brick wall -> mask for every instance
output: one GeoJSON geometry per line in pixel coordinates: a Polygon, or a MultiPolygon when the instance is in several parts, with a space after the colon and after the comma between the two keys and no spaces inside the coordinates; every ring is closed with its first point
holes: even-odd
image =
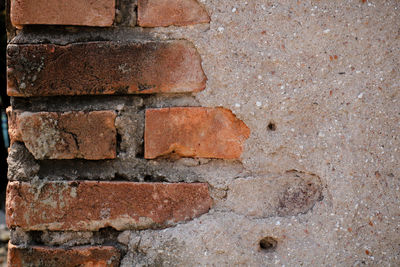
{"type": "Polygon", "coordinates": [[[10,36],[7,48],[7,93],[11,98],[11,106],[7,109],[10,139],[6,212],[8,226],[11,230],[8,261],[10,266],[384,266],[398,266],[398,170],[398,77],[398,6],[397,1],[329,1],[113,0],[82,1],[74,0],[9,0],[10,36]]]}
{"type": "Polygon", "coordinates": [[[8,266],[118,266],[127,248],[100,231],[111,232],[115,236],[118,231],[166,228],[190,220],[208,212],[213,205],[209,184],[181,176],[186,171],[173,171],[174,175],[180,175],[180,180],[169,179],[168,175],[154,175],[176,165],[176,160],[182,158],[238,160],[241,155],[244,143],[250,133],[248,127],[229,110],[221,107],[201,107],[192,100],[192,95],[205,89],[207,79],[202,68],[201,56],[193,44],[185,40],[163,40],[132,34],[135,40],[120,40],[115,32],[124,27],[119,22],[136,16],[138,27],[184,26],[209,22],[210,18],[203,6],[194,0],[162,1],[143,0],[134,5],[135,9],[129,9],[124,2],[120,2],[117,11],[114,0],[92,1],[30,1],[11,1],[10,15],[13,25],[21,30],[15,38],[23,37],[27,42],[12,41],[7,48],[7,92],[13,99],[13,105],[8,109],[9,131],[11,142],[9,162],[9,182],[7,190],[7,225],[14,232],[9,247],[8,266]],[[43,233],[68,234],[99,231],[100,241],[93,241],[83,246],[54,246],[43,240],[43,233]],[[93,40],[81,33],[70,33],[60,26],[50,29],[68,43],[49,40],[43,41],[40,30],[46,32],[45,25],[69,25],[113,28],[76,28],[78,32],[82,29],[87,34],[98,34],[93,40]],[[103,166],[113,173],[97,176],[103,166]],[[21,175],[19,171],[30,168],[29,164],[39,167],[21,175]],[[74,170],[74,177],[56,173],[74,170]],[[40,102],[40,106],[30,105],[31,101],[40,102]],[[148,167],[162,163],[167,166],[148,167]],[[104,40],[101,35],[112,34],[104,40]],[[76,167],[88,169],[81,172],[76,167]],[[23,36],[29,31],[32,36],[23,36]],[[100,169],[94,173],[90,169],[100,169]]]}

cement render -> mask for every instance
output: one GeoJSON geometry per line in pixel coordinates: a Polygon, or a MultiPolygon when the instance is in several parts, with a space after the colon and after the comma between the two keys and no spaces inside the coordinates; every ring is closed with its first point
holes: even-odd
{"type": "MultiPolygon", "coordinates": [[[[399,151],[400,116],[399,93],[400,32],[400,6],[398,1],[355,1],[202,1],[211,16],[210,25],[181,28],[154,29],[149,32],[160,38],[183,38],[191,40],[202,55],[203,67],[208,78],[207,89],[195,96],[202,106],[222,106],[230,109],[250,127],[251,134],[241,160],[246,171],[259,175],[280,174],[293,169],[317,175],[325,185],[324,199],[316,204],[308,213],[295,216],[254,219],[230,212],[207,214],[192,222],[159,232],[147,231],[132,234],[130,250],[139,254],[144,252],[150,264],[160,262],[166,265],[257,266],[400,266],[399,151]],[[265,253],[259,249],[258,241],[265,236],[276,237],[278,244],[275,251],[265,253]],[[275,132],[268,129],[270,122],[276,125],[275,132]],[[135,246],[136,236],[141,237],[135,246]]],[[[135,262],[135,258],[128,255],[123,263],[135,262]]]]}

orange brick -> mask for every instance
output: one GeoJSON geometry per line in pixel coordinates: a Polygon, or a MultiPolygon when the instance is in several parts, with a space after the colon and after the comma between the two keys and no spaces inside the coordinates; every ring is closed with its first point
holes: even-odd
{"type": "Polygon", "coordinates": [[[243,143],[249,136],[250,132],[247,126],[240,120],[229,110],[222,108],[182,107],[173,108],[151,109],[146,110],[145,133],[145,158],[150,159],[167,156],[212,158],[233,159],[239,158],[243,149],[243,143]]]}
{"type": "Polygon", "coordinates": [[[71,0],[66,1],[62,0],[12,0],[10,12],[11,20],[15,26],[20,27],[24,25],[33,24],[69,25],[96,26],[110,26],[113,24],[115,13],[115,0],[99,0],[93,1],[71,0]]]}
{"type": "Polygon", "coordinates": [[[54,267],[81,266],[94,267],[115,267],[119,266],[120,258],[121,257],[119,252],[116,248],[109,246],[91,246],[67,248],[56,248],[41,246],[22,247],[13,245],[9,242],[8,249],[8,267],[27,267],[31,266],[54,267]]]}
{"type": "Polygon", "coordinates": [[[210,23],[210,18],[205,9],[195,0],[138,0],[138,24],[142,27],[155,27],[175,25],[176,26],[182,26],[201,23],[210,23]]]}
{"type": "Polygon", "coordinates": [[[8,111],[9,121],[9,131],[11,139],[11,143],[18,141],[24,142],[26,147],[33,155],[37,159],[67,159],[82,158],[91,160],[108,159],[112,159],[116,157],[116,129],[114,124],[116,116],[114,111],[71,112],[62,113],[50,112],[42,112],[34,113],[28,112],[12,111],[9,107],[8,111]]]}
{"type": "Polygon", "coordinates": [[[6,213],[7,224],[9,228],[20,227],[24,230],[50,230],[95,231],[105,227],[112,227],[118,230],[153,228],[171,226],[178,222],[189,220],[207,212],[212,204],[207,184],[197,183],[190,184],[186,183],[176,183],[172,184],[160,183],[105,182],[82,181],[80,182],[44,182],[39,185],[35,185],[23,182],[10,182],[7,188],[6,213]]]}
{"type": "Polygon", "coordinates": [[[139,94],[164,92],[169,93],[198,92],[206,87],[206,77],[201,66],[201,59],[196,49],[190,42],[182,40],[175,41],[149,41],[141,43],[97,42],[76,43],[64,46],[49,44],[12,44],[7,47],[7,87],[9,96],[19,96],[23,97],[40,96],[69,95],[139,94]]]}
{"type": "Polygon", "coordinates": [[[12,107],[8,107],[6,110],[7,115],[8,119],[8,131],[10,139],[10,146],[16,141],[22,141],[22,137],[18,127],[17,124],[17,118],[20,112],[18,111],[13,111],[12,107]]]}

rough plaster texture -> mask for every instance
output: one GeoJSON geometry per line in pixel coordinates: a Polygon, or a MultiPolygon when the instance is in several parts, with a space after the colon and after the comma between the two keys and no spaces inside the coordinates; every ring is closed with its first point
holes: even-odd
{"type": "MultiPolygon", "coordinates": [[[[14,100],[14,108],[23,107],[31,111],[98,110],[106,107],[117,111],[116,127],[120,137],[118,159],[114,161],[86,162],[78,160],[64,161],[32,161],[33,170],[11,171],[11,180],[24,180],[28,174],[39,179],[108,179],[142,181],[195,181],[208,182],[216,206],[209,213],[190,222],[169,229],[122,232],[118,239],[126,252],[121,265],[204,265],[227,266],[240,265],[265,266],[400,266],[399,152],[400,114],[399,96],[400,26],[399,1],[233,1],[201,1],[211,18],[210,25],[145,29],[124,29],[100,33],[83,29],[78,33],[73,31],[66,36],[54,34],[48,29],[42,34],[30,35],[29,29],[15,39],[15,43],[46,40],[63,44],[83,40],[108,40],[118,37],[128,41],[137,38],[172,39],[186,39],[194,43],[202,58],[204,71],[208,79],[206,90],[193,96],[173,96],[73,98],[14,100]],[[252,130],[240,161],[181,159],[177,161],[161,160],[144,160],[142,146],[144,109],[171,106],[229,107],[252,130]],[[234,188],[238,183],[251,192],[251,186],[260,198],[252,197],[259,214],[247,214],[234,188]],[[259,241],[268,235],[278,241],[276,248],[270,251],[260,250],[259,241]],[[279,208],[280,199],[294,200],[292,209],[279,208]],[[312,181],[311,185],[303,184],[301,176],[312,181]],[[266,186],[265,194],[258,193],[261,185],[266,186]]],[[[27,168],[17,157],[28,152],[21,144],[15,143],[11,150],[10,164],[27,168]]],[[[15,229],[12,238],[15,243],[29,242],[29,238],[15,229]]],[[[51,245],[61,238],[44,232],[41,241],[51,245]]],[[[88,237],[75,241],[80,244],[101,242],[88,237]]]]}

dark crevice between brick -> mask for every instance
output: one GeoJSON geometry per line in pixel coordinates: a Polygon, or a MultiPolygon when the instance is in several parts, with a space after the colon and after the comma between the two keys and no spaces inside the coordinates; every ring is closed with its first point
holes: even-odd
{"type": "Polygon", "coordinates": [[[37,162],[40,164],[40,169],[38,175],[40,179],[48,179],[52,180],[51,177],[58,177],[54,180],[94,180],[101,179],[99,180],[113,179],[114,174],[113,169],[113,164],[112,160],[103,160],[93,161],[78,159],[72,159],[70,160],[41,160],[37,162]]]}
{"type": "Polygon", "coordinates": [[[125,150],[122,150],[121,147],[122,137],[120,133],[119,134],[117,130],[116,139],[116,147],[117,155],[119,155],[121,153],[125,152],[125,150]]]}
{"type": "Polygon", "coordinates": [[[114,26],[131,27],[132,27],[136,26],[137,22],[137,1],[135,0],[116,0],[116,11],[115,15],[114,26]]]}
{"type": "Polygon", "coordinates": [[[44,245],[44,241],[43,243],[41,236],[42,238],[43,231],[32,231],[28,232],[29,237],[30,245],[44,245]]]}
{"type": "Polygon", "coordinates": [[[12,35],[13,39],[9,43],[16,44],[50,44],[50,43],[63,46],[75,43],[106,41],[115,42],[115,40],[119,40],[121,42],[133,42],[154,41],[159,40],[153,37],[149,32],[138,27],[99,27],[77,26],[45,25],[26,25],[23,29],[19,30],[17,35],[12,35]]]}
{"type": "Polygon", "coordinates": [[[143,180],[146,182],[167,182],[169,181],[165,178],[167,177],[161,176],[155,176],[147,174],[146,176],[145,174],[143,180]]]}
{"type": "Polygon", "coordinates": [[[141,181],[137,178],[132,178],[125,174],[117,173],[115,173],[113,181],[130,182],[139,182],[141,181]]]}
{"type": "Polygon", "coordinates": [[[140,147],[139,151],[136,153],[136,158],[144,159],[144,152],[143,145],[144,147],[143,143],[140,147]]]}
{"type": "Polygon", "coordinates": [[[14,109],[33,112],[39,112],[43,111],[48,112],[90,111],[105,110],[116,110],[118,105],[124,104],[128,107],[135,107],[139,113],[149,108],[163,108],[179,106],[179,107],[200,106],[200,105],[194,96],[180,93],[172,93],[168,94],[145,94],[141,95],[137,94],[127,95],[89,95],[67,96],[35,97],[26,98],[18,97],[13,97],[11,100],[11,104],[14,109]]]}
{"type": "MultiPolygon", "coordinates": [[[[19,240],[15,238],[11,240],[14,245],[44,246],[59,248],[69,248],[89,245],[94,246],[112,246],[118,249],[123,257],[127,252],[127,246],[116,241],[118,237],[122,232],[118,231],[111,227],[107,227],[97,230],[99,231],[91,232],[90,236],[85,238],[84,235],[79,235],[80,232],[66,231],[29,231],[25,232],[26,237],[25,240],[19,240]],[[76,234],[76,237],[71,237],[68,235],[72,234],[76,234]],[[65,238],[60,238],[60,236],[65,235],[65,238]]],[[[89,231],[84,233],[90,233],[89,231]]]]}

